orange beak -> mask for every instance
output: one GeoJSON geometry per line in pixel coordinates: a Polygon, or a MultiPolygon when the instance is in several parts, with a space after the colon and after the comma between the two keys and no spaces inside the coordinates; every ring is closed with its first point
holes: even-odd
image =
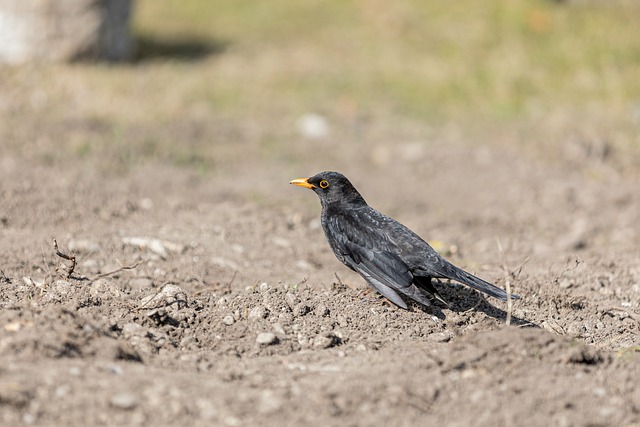
{"type": "Polygon", "coordinates": [[[302,187],[312,189],[317,187],[312,184],[308,183],[308,178],[298,178],[300,179],[295,179],[289,182],[291,184],[302,187]]]}

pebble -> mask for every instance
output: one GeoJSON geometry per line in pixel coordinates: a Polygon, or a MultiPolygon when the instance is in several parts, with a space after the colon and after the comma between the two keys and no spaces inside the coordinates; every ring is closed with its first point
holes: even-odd
{"type": "Polygon", "coordinates": [[[264,307],[260,306],[256,306],[251,309],[248,315],[248,318],[252,320],[265,319],[268,315],[268,310],[264,307]]]}
{"type": "Polygon", "coordinates": [[[275,332],[279,334],[284,335],[286,334],[286,332],[283,326],[279,323],[274,323],[272,326],[275,332]]]}
{"type": "Polygon", "coordinates": [[[310,312],[311,311],[310,307],[305,304],[301,302],[294,306],[293,311],[294,316],[299,317],[299,316],[303,316],[310,312]]]}
{"type": "Polygon", "coordinates": [[[94,253],[99,252],[101,248],[99,244],[95,242],[90,240],[76,239],[71,239],[68,243],[67,248],[69,252],[74,253],[78,253],[78,252],[87,254],[90,253],[94,253]]]}
{"type": "Polygon", "coordinates": [[[233,316],[232,315],[228,315],[224,317],[222,321],[223,323],[224,324],[228,326],[233,325],[235,322],[235,320],[233,316]]]}
{"type": "Polygon", "coordinates": [[[140,325],[136,323],[131,322],[123,325],[121,333],[126,338],[134,336],[139,336],[144,337],[147,333],[147,329],[140,325]]]}
{"type": "Polygon", "coordinates": [[[183,253],[187,246],[180,244],[162,240],[156,238],[138,237],[123,237],[122,242],[126,245],[135,246],[143,250],[148,250],[158,255],[163,259],[167,258],[169,252],[183,253]]]}
{"type": "Polygon", "coordinates": [[[110,405],[116,408],[128,410],[134,409],[138,404],[138,398],[134,395],[130,393],[119,393],[112,396],[109,401],[110,405]]]}
{"type": "Polygon", "coordinates": [[[297,121],[296,126],[299,133],[305,138],[312,140],[319,140],[327,137],[330,131],[329,123],[325,117],[316,113],[308,113],[301,116],[297,121]]]}
{"type": "Polygon", "coordinates": [[[285,301],[289,307],[293,310],[297,304],[301,303],[300,302],[299,298],[291,292],[287,292],[285,296],[285,301]]]}
{"type": "Polygon", "coordinates": [[[94,297],[115,298],[120,298],[122,294],[117,283],[109,279],[103,278],[93,282],[90,286],[90,295],[94,297]]]}
{"type": "Polygon", "coordinates": [[[315,307],[314,311],[316,315],[324,317],[328,316],[330,313],[330,311],[326,305],[322,303],[315,307]]]}
{"type": "Polygon", "coordinates": [[[271,345],[276,344],[278,340],[277,336],[273,333],[267,332],[262,332],[257,335],[256,342],[261,345],[271,345]]]}
{"type": "Polygon", "coordinates": [[[329,333],[320,334],[316,336],[313,340],[313,347],[318,348],[324,349],[333,347],[339,343],[339,338],[333,333],[329,332],[329,333]]]}
{"type": "Polygon", "coordinates": [[[186,294],[180,287],[172,284],[166,284],[159,292],[145,297],[141,299],[141,307],[147,307],[166,306],[173,305],[177,308],[182,308],[185,304],[187,299],[186,294]]]}

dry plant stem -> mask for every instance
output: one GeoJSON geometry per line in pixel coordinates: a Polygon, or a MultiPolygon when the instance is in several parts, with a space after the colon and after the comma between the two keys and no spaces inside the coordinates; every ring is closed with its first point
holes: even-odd
{"type": "Polygon", "coordinates": [[[75,271],[76,263],[76,257],[73,255],[69,255],[60,251],[56,240],[57,239],[53,238],[54,248],[56,255],[66,260],[71,261],[71,265],[68,269],[66,277],[74,279],[83,281],[88,280],[90,284],[101,278],[109,276],[125,270],[129,270],[137,268],[143,260],[139,260],[131,265],[121,267],[115,270],[105,273],[100,274],[91,279],[85,276],[78,276],[72,277],[75,271]]]}
{"type": "Polygon", "coordinates": [[[71,265],[68,269],[67,274],[67,278],[71,278],[71,277],[74,272],[76,265],[76,257],[73,255],[68,255],[60,251],[58,247],[57,241],[54,237],[53,241],[54,245],[54,248],[56,255],[66,260],[71,261],[71,265]]]}
{"type": "Polygon", "coordinates": [[[142,261],[143,260],[138,260],[138,261],[131,265],[127,266],[123,266],[115,270],[105,273],[100,274],[95,277],[91,279],[89,283],[92,283],[101,278],[109,276],[125,270],[129,270],[134,269],[138,267],[142,261]]]}
{"type": "Polygon", "coordinates": [[[509,271],[504,252],[501,242],[497,236],[496,241],[501,257],[502,261],[502,266],[505,276],[505,287],[507,298],[507,313],[505,323],[510,326],[512,314],[513,304],[511,297],[511,291],[510,276],[509,271]]]}

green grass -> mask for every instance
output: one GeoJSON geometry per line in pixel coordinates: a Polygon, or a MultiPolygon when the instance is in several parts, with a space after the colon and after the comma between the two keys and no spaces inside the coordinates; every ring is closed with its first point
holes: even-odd
{"type": "Polygon", "coordinates": [[[32,65],[19,68],[0,68],[0,93],[10,94],[0,111],[4,125],[0,130],[5,147],[30,153],[51,165],[72,158],[100,158],[106,169],[127,170],[146,160],[163,161],[204,171],[237,162],[249,154],[260,160],[294,162],[297,154],[288,142],[296,140],[295,119],[305,112],[320,112],[329,118],[336,133],[361,139],[361,134],[350,134],[362,121],[382,127],[388,138],[416,138],[415,128],[435,129],[454,122],[472,140],[476,140],[476,127],[486,127],[485,140],[491,140],[505,128],[514,128],[518,140],[546,143],[575,131],[604,138],[617,147],[638,152],[640,113],[640,46],[640,2],[633,0],[574,0],[562,3],[538,0],[462,0],[455,2],[422,1],[272,0],[268,1],[138,0],[132,26],[140,47],[137,61],[121,64],[32,65]]]}
{"type": "Polygon", "coordinates": [[[267,2],[208,1],[198,0],[156,2],[148,0],[139,2],[136,33],[151,37],[190,39],[227,47],[208,67],[216,77],[203,86],[202,96],[218,108],[233,112],[249,107],[264,108],[268,106],[286,111],[292,108],[336,110],[345,99],[366,110],[394,111],[407,115],[440,117],[468,113],[507,118],[526,114],[532,108],[579,108],[583,104],[615,105],[621,108],[640,99],[640,38],[636,36],[640,13],[640,2],[589,2],[563,3],[525,0],[480,2],[469,0],[451,3],[415,1],[383,2],[278,0],[267,2]]]}

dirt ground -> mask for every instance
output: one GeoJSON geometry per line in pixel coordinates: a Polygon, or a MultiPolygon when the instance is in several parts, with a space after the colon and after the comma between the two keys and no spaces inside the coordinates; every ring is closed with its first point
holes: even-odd
{"type": "Polygon", "coordinates": [[[317,143],[293,137],[283,145],[289,160],[281,160],[239,142],[241,159],[207,173],[150,161],[123,172],[104,171],[99,155],[71,161],[44,161],[33,152],[8,151],[0,158],[0,408],[1,425],[432,425],[631,426],[640,424],[640,195],[637,178],[617,172],[616,163],[581,144],[567,143],[562,156],[538,156],[512,142],[517,136],[505,135],[490,144],[473,143],[469,138],[432,134],[416,141],[373,130],[364,135],[337,135],[317,143]],[[290,179],[309,176],[323,169],[339,170],[349,176],[370,204],[393,216],[432,242],[454,263],[504,288],[506,280],[522,298],[513,305],[510,325],[506,325],[507,303],[480,296],[465,287],[443,283],[441,292],[452,305],[402,310],[382,302],[332,256],[319,226],[319,203],[314,193],[287,184],[290,179]],[[75,255],[77,263],[69,278],[71,262],[55,254],[54,237],[61,253],[75,255]]]}

